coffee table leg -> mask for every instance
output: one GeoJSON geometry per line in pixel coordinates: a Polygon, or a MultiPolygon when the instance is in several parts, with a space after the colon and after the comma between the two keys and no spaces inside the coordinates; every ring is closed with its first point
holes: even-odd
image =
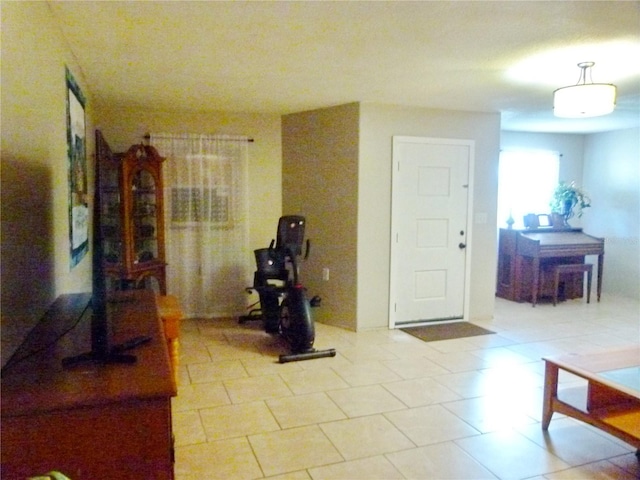
{"type": "Polygon", "coordinates": [[[545,380],[543,398],[542,427],[543,430],[547,430],[553,414],[553,407],[552,409],[553,400],[557,398],[558,378],[558,366],[548,361],[545,361],[545,380]]]}

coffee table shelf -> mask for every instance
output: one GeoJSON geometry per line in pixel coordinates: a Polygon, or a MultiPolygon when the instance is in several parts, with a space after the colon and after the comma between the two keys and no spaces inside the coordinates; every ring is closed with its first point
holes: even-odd
{"type": "Polygon", "coordinates": [[[542,428],[547,431],[554,412],[560,413],[592,425],[630,444],[638,450],[636,454],[640,456],[640,347],[582,355],[568,355],[544,358],[545,364],[545,384],[544,388],[542,428]],[[587,387],[580,402],[580,406],[558,395],[558,379],[560,369],[587,380],[587,387]],[[639,377],[636,381],[636,370],[639,377]]]}

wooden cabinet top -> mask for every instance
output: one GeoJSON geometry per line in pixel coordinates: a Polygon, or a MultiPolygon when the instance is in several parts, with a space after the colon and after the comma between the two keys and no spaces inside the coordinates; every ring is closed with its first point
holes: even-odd
{"type": "Polygon", "coordinates": [[[521,234],[525,241],[539,242],[540,246],[551,245],[565,245],[574,244],[578,245],[587,244],[599,244],[603,243],[603,239],[594,237],[585,233],[578,231],[541,232],[535,231],[537,232],[522,232],[521,234]]]}
{"type": "MultiPolygon", "coordinates": [[[[62,368],[62,358],[77,355],[90,349],[90,319],[86,314],[77,325],[47,348],[13,366],[5,372],[1,381],[2,397],[2,417],[25,415],[144,399],[175,396],[176,392],[172,377],[167,348],[158,311],[154,292],[147,290],[118,292],[109,303],[108,309],[114,343],[122,342],[134,336],[145,335],[152,337],[151,341],[129,352],[137,357],[136,363],[128,365],[101,365],[89,363],[77,365],[69,369],[62,368]]],[[[43,338],[52,338],[50,333],[43,328],[43,338]]],[[[52,324],[50,328],[58,328],[52,324]]]]}
{"type": "Polygon", "coordinates": [[[505,248],[523,256],[546,256],[550,257],[578,255],[599,255],[604,253],[604,239],[587,234],[580,229],[550,229],[514,230],[500,229],[500,252],[505,248]]]}

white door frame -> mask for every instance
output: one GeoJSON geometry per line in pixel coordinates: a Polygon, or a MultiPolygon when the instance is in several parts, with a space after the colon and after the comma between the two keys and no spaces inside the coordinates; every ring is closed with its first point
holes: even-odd
{"type": "MultiPolygon", "coordinates": [[[[467,212],[466,225],[466,245],[463,314],[462,321],[469,321],[470,289],[472,246],[473,206],[474,194],[475,140],[409,136],[392,136],[393,145],[392,162],[393,168],[396,168],[397,158],[393,158],[398,143],[405,142],[469,146],[468,182],[467,212]]],[[[389,329],[409,326],[405,324],[396,325],[396,314],[394,306],[398,294],[393,265],[397,262],[396,242],[391,238],[390,249],[389,329]]],[[[391,236],[392,238],[396,230],[393,211],[393,192],[395,186],[392,173],[391,196],[392,200],[391,217],[391,236]]],[[[452,322],[450,320],[424,322],[430,325],[452,322]]],[[[412,322],[412,326],[419,325],[412,322]]]]}

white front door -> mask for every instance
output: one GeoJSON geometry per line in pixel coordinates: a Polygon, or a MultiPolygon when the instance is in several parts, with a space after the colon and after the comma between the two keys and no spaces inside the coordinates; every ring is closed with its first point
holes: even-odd
{"type": "Polygon", "coordinates": [[[413,323],[459,319],[466,319],[468,307],[470,249],[470,213],[474,142],[469,140],[441,139],[402,136],[393,138],[391,271],[390,286],[390,327],[397,327],[413,323]]]}

